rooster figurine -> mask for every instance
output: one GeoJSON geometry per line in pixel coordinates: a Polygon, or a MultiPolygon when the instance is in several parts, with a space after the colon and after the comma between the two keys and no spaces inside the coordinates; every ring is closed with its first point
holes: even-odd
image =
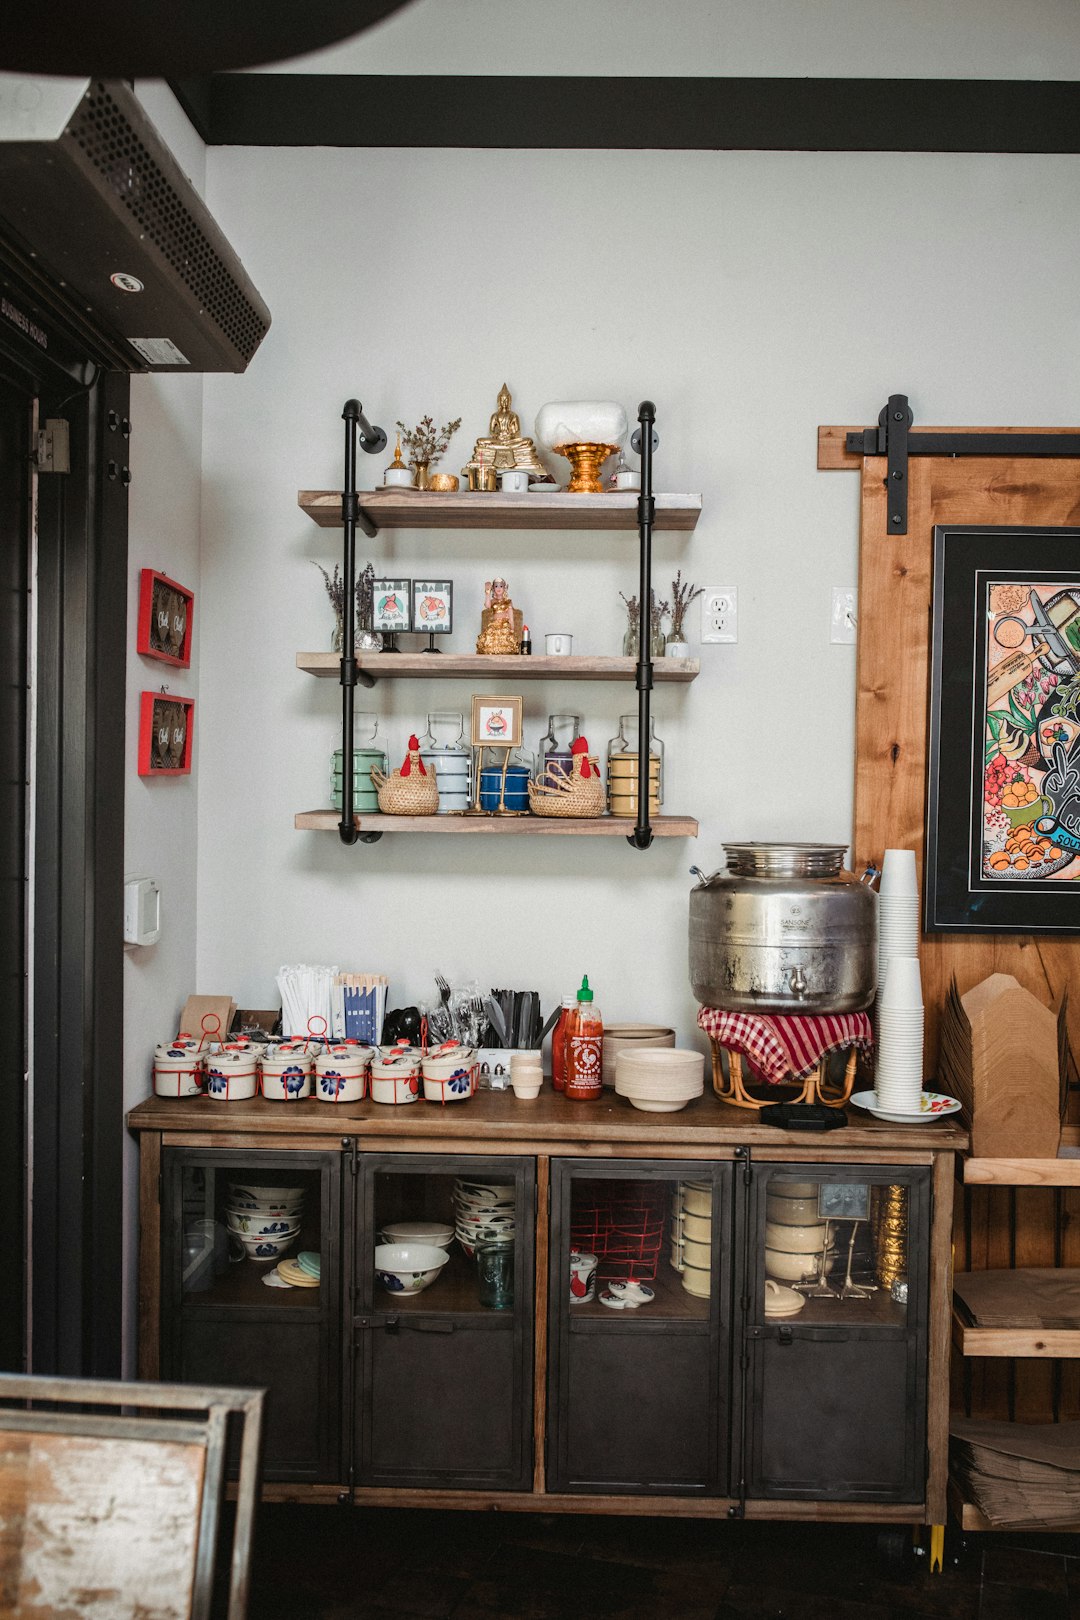
{"type": "Polygon", "coordinates": [[[530,780],[529,787],[530,807],[534,815],[591,818],[604,814],[605,798],[598,764],[595,756],[589,754],[587,739],[579,736],[571,746],[572,761],[570,771],[560,774],[560,766],[549,761],[545,780],[539,783],[530,780]]]}
{"type": "Polygon", "coordinates": [[[415,734],[409,737],[407,754],[400,768],[394,770],[389,777],[373,767],[371,771],[371,778],[377,789],[380,812],[391,815],[434,815],[438,812],[439,796],[434,774],[427,770],[420,756],[419,740],[415,734]]]}

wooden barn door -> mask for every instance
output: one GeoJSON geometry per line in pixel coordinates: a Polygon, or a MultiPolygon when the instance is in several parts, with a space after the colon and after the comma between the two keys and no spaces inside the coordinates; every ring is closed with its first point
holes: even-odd
{"type": "MultiPolygon", "coordinates": [[[[886,458],[848,454],[845,427],[820,429],[818,468],[859,470],[862,479],[853,861],[856,871],[888,847],[914,847],[921,868],[925,830],[931,611],[934,525],[1080,526],[1080,461],[1009,456],[1010,433],[1074,432],[1078,429],[926,429],[935,432],[1001,433],[1002,456],[910,457],[907,535],[889,534],[886,521],[886,458]]],[[[957,1205],[955,1269],[1080,1264],[1080,1193],[1061,1189],[970,1187],[957,1205]]],[[[921,950],[927,1029],[926,1074],[936,1073],[939,1016],[952,974],[962,993],[995,971],[1009,973],[1048,1004],[1056,1004],[1069,981],[1080,969],[1080,939],[1046,935],[929,934],[922,937],[921,950]]],[[[1080,1362],[983,1360],[968,1368],[966,1388],[957,1366],[956,1398],[978,1415],[997,1415],[1032,1421],[1080,1417],[1080,1362]]],[[[1069,1017],[1071,1049],[1080,1059],[1080,990],[1073,984],[1069,1017]]]]}

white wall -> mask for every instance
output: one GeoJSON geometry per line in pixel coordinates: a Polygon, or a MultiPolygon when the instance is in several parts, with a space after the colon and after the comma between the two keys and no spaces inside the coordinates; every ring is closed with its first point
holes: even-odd
{"type": "Polygon", "coordinates": [[[1080,37],[1074,0],[880,0],[686,0],[531,0],[415,0],[383,23],[340,44],[269,68],[283,72],[466,74],[895,77],[1067,80],[1080,75],[1080,37]]]}
{"type": "MultiPolygon", "coordinates": [[[[150,1058],[154,1043],[175,1030],[176,1020],[196,975],[196,902],[198,726],[192,776],[153,780],[137,775],[140,693],[165,685],[177,695],[198,695],[200,627],[200,537],[202,376],[134,376],[131,391],[130,489],[126,721],[125,874],[157,878],[162,894],[162,936],[157,946],[126,949],[124,969],[125,1025],[124,1108],[129,1109],[151,1093],[150,1058]],[[191,669],[182,670],[139,655],[135,650],[140,571],[147,567],[164,573],[197,592],[191,669]]],[[[136,86],[142,102],[200,193],[205,183],[205,149],[165,86],[150,82],[136,86]]],[[[134,1372],[134,1287],[137,1235],[137,1149],[129,1135],[125,1141],[124,1348],[126,1372],[134,1372]]]]}
{"type": "MultiPolygon", "coordinates": [[[[845,838],[851,821],[853,650],[828,644],[830,588],[856,579],[858,477],[815,470],[817,424],[873,421],[888,392],[907,391],[921,422],[1066,423],[1075,420],[1077,159],[1053,157],[214,149],[207,198],[274,313],[273,328],[245,377],[208,377],[205,388],[200,707],[198,988],[266,1006],[281,961],[318,960],[390,973],[394,1002],[431,994],[433,970],[539,989],[548,1006],[589,971],[605,1014],[671,1020],[688,1039],[696,1010],[686,981],[687,866],[720,864],[722,838],[845,838]],[[692,687],[657,691],[657,726],[667,746],[667,808],[701,818],[700,841],[660,843],[641,855],[618,840],[390,837],[370,848],[292,829],[293,811],[325,804],[339,689],[295,671],[296,650],[328,647],[332,622],[311,557],[332,565],[341,534],[316,528],[295,506],[298,487],[340,487],[341,402],[356,394],[376,421],[465,418],[446,465],[456,471],[485,425],[505,379],[526,429],[545,400],[592,396],[658,403],[657,488],[703,491],[704,515],[692,538],[658,537],[655,576],[740,587],[740,645],[702,649],[703,673],[692,687]]],[[[534,634],[571,629],[579,651],[618,650],[620,592],[637,583],[632,536],[412,532],[386,535],[360,550],[387,573],[452,575],[457,593],[456,651],[471,647],[485,574],[503,570],[534,634]]],[[[534,747],[550,710],[583,706],[589,740],[603,750],[632,687],[527,684],[527,739],[534,747]]],[[[469,685],[391,682],[374,692],[395,756],[429,708],[468,708],[469,685]]],[[[385,457],[360,469],[375,482],[385,457]]]]}

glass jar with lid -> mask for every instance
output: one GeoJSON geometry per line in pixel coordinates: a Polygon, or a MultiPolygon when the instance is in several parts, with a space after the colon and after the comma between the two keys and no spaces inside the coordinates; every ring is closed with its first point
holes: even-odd
{"type": "MultiPolygon", "coordinates": [[[[378,810],[377,792],[370,774],[373,767],[385,774],[388,769],[386,752],[378,743],[378,716],[370,712],[355,712],[354,717],[353,780],[353,808],[355,812],[371,813],[378,810]]],[[[331,755],[331,805],[340,812],[342,800],[343,751],[339,746],[331,755]]]]}
{"type": "Polygon", "coordinates": [[[550,786],[571,775],[572,767],[572,745],[581,735],[582,716],[574,713],[549,715],[548,731],[541,739],[538,746],[537,780],[550,786]]]}
{"type": "MultiPolygon", "coordinates": [[[[638,810],[639,761],[639,724],[637,714],[620,715],[618,735],[609,742],[607,753],[608,783],[608,809],[612,815],[637,818],[638,810]]],[[[663,802],[664,744],[656,735],[655,716],[650,716],[649,761],[649,814],[658,814],[663,802]]]]}
{"type": "Polygon", "coordinates": [[[427,730],[420,739],[421,758],[426,767],[434,772],[439,795],[438,814],[462,813],[470,807],[472,786],[471,751],[464,739],[464,718],[462,713],[454,711],[434,711],[427,714],[427,730]]]}

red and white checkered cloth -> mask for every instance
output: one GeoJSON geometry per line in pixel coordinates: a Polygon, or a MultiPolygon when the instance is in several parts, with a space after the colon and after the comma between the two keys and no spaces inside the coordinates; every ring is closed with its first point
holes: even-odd
{"type": "Polygon", "coordinates": [[[723,1048],[740,1052],[746,1059],[754,1076],[771,1084],[780,1084],[801,1078],[814,1069],[824,1055],[835,1050],[854,1046],[866,1051],[873,1046],[873,1037],[869,1017],[864,1013],[810,1016],[767,1016],[702,1007],[698,1016],[699,1027],[723,1048]]]}

